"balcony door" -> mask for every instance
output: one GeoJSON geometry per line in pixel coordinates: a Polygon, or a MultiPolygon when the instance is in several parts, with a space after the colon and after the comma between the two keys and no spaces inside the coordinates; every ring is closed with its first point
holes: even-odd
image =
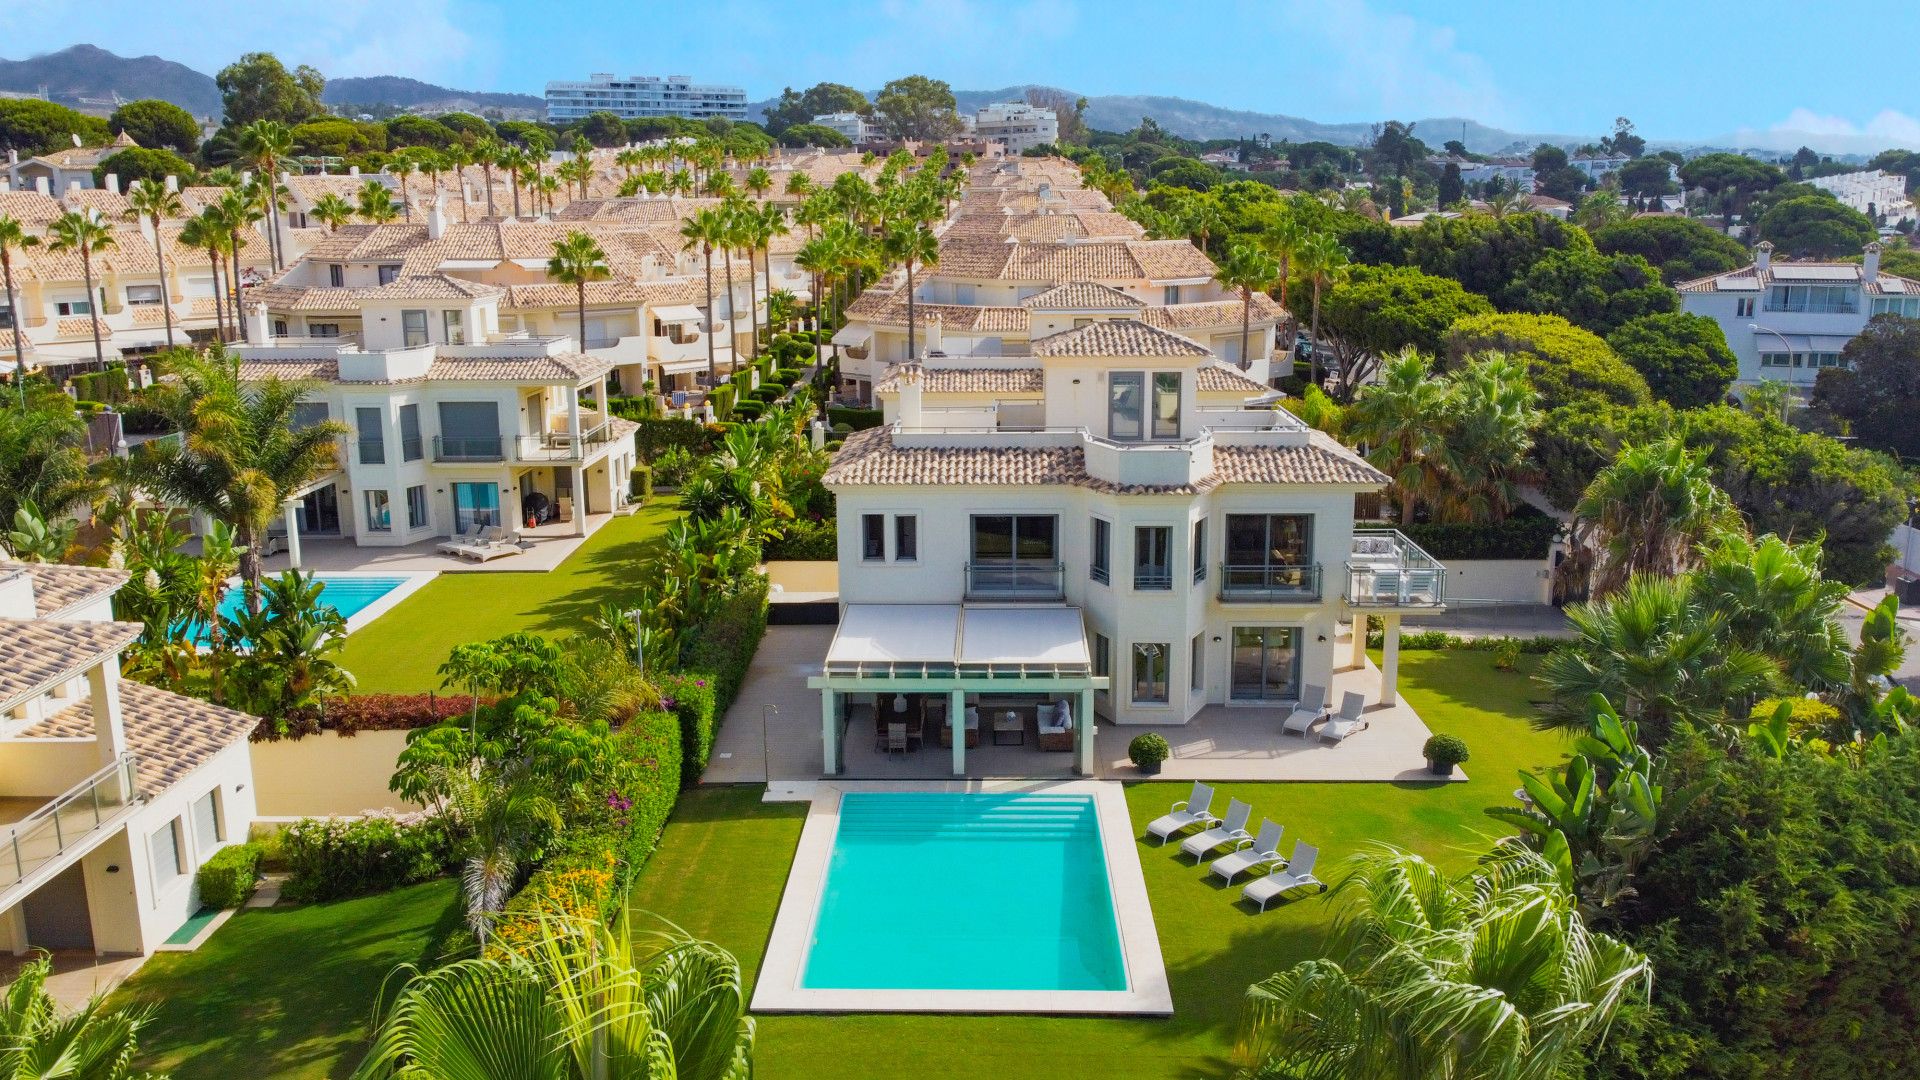
{"type": "Polygon", "coordinates": [[[1235,627],[1232,632],[1230,694],[1233,701],[1262,701],[1290,700],[1298,698],[1299,629],[1290,627],[1235,627]]]}

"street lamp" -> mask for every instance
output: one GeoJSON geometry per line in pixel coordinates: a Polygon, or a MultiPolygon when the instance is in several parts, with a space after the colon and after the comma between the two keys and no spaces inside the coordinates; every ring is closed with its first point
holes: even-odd
{"type": "Polygon", "coordinates": [[[635,654],[636,666],[644,675],[644,657],[643,626],[642,621],[644,613],[640,608],[626,611],[625,616],[633,621],[635,636],[635,654]]]}
{"type": "MultiPolygon", "coordinates": [[[[1755,323],[1749,323],[1747,328],[1751,331],[1768,333],[1779,340],[1785,348],[1790,372],[1794,354],[1792,343],[1785,335],[1774,329],[1755,323]]],[[[1792,381],[1790,375],[1782,380],[1786,389],[1781,405],[1781,421],[1787,423],[1789,407],[1794,395],[1792,381]]],[[[1763,372],[1761,381],[1767,381],[1763,372]]]]}

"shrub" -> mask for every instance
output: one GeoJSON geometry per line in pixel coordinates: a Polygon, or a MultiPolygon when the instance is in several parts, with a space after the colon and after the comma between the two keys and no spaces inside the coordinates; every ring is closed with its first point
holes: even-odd
{"type": "Polygon", "coordinates": [[[684,671],[712,673],[715,696],[715,715],[723,717],[737,695],[766,626],[768,585],[764,577],[756,575],[754,579],[721,606],[717,614],[692,630],[682,652],[681,666],[684,671]]]}
{"type": "Polygon", "coordinates": [[[834,425],[846,424],[851,431],[864,430],[880,426],[883,422],[883,414],[881,409],[864,409],[844,407],[828,407],[828,421],[834,425]]]}
{"type": "Polygon", "coordinates": [[[686,673],[666,676],[656,680],[662,706],[679,720],[683,755],[682,780],[689,786],[699,779],[709,761],[720,718],[715,709],[716,697],[713,676],[699,673],[686,673]]]}
{"type": "Polygon", "coordinates": [[[290,874],[285,890],[287,897],[299,901],[327,900],[380,892],[443,874],[452,862],[451,836],[445,823],[436,815],[373,815],[359,819],[300,819],[285,830],[281,846],[290,874]]]}
{"type": "Polygon", "coordinates": [[[1139,767],[1149,767],[1165,761],[1171,754],[1170,745],[1162,735],[1154,732],[1148,732],[1136,736],[1129,742],[1128,755],[1133,764],[1139,767]]]}
{"type": "Polygon", "coordinates": [[[1546,559],[1561,528],[1558,520],[1524,503],[1523,507],[1501,522],[1444,523],[1410,523],[1400,530],[1439,560],[1512,559],[1546,559]]]}
{"type": "Polygon", "coordinates": [[[201,865],[195,876],[202,906],[220,909],[238,908],[252,896],[256,887],[255,881],[263,853],[260,845],[245,843],[227,846],[217,851],[201,865]]]}
{"type": "Polygon", "coordinates": [[[1451,767],[1468,761],[1470,756],[1466,743],[1458,736],[1443,733],[1430,736],[1423,745],[1423,755],[1434,764],[1451,767]]]}

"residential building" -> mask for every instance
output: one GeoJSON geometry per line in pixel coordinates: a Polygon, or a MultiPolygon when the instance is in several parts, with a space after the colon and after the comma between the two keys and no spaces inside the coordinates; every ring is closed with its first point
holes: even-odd
{"type": "Polygon", "coordinates": [[[623,119],[673,116],[700,119],[716,117],[739,121],[747,120],[747,97],[742,87],[694,84],[687,75],[617,77],[609,73],[594,73],[587,82],[554,81],[546,84],[547,120],[563,123],[581,119],[596,112],[610,112],[623,119]]]}
{"type": "Polygon", "coordinates": [[[1879,244],[1868,244],[1861,263],[1774,261],[1772,243],[1762,241],[1750,266],[1678,284],[1685,311],[1714,318],[1739,361],[1738,384],[1774,381],[1809,389],[1822,368],[1841,366],[1841,352],[1874,315],[1889,313],[1920,319],[1920,282],[1881,271],[1879,244]]]}
{"type": "Polygon", "coordinates": [[[122,571],[47,564],[0,564],[0,763],[0,829],[0,942],[16,956],[34,948],[137,956],[153,952],[200,910],[195,871],[219,848],[245,841],[256,810],[248,738],[259,721],[252,716],[121,678],[121,653],[139,637],[140,624],[115,621],[110,602],[127,577],[122,571]]]}
{"type": "Polygon", "coordinates": [[[976,112],[971,133],[981,139],[1002,142],[1008,155],[1017,155],[1031,148],[1051,145],[1058,141],[1059,133],[1057,114],[1052,110],[1017,102],[987,104],[976,112]]]}
{"type": "Polygon", "coordinates": [[[1915,218],[1915,207],[1907,192],[1906,176],[1877,169],[1812,178],[1807,183],[1830,193],[1842,203],[1867,216],[1878,226],[1891,226],[1915,218]]]}
{"type": "Polygon", "coordinates": [[[880,131],[869,116],[857,112],[844,111],[832,113],[816,115],[811,122],[839,133],[856,146],[872,141],[879,136],[880,131]]]}

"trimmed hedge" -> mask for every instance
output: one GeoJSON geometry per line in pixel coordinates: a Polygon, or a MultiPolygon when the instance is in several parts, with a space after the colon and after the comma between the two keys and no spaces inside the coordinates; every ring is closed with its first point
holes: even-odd
{"type": "Polygon", "coordinates": [[[320,901],[376,893],[434,878],[446,872],[454,863],[453,839],[445,823],[437,816],[399,818],[375,814],[358,820],[307,818],[291,824],[281,836],[281,852],[291,874],[285,886],[285,896],[296,901],[320,901]]]}
{"type": "Polygon", "coordinates": [[[662,696],[661,705],[679,720],[683,761],[681,775],[683,785],[690,787],[699,780],[709,762],[721,716],[716,711],[716,690],[712,676],[698,673],[669,675],[657,680],[657,687],[662,696]]]}
{"type": "Polygon", "coordinates": [[[828,410],[828,420],[836,430],[844,423],[849,431],[864,430],[880,426],[883,422],[883,412],[879,409],[866,409],[830,406],[828,410]]]}
{"type": "Polygon", "coordinates": [[[1530,506],[1524,506],[1502,522],[1451,524],[1417,523],[1401,526],[1401,531],[1435,558],[1442,560],[1514,560],[1547,558],[1554,540],[1561,528],[1559,521],[1530,506]]]}
{"type": "Polygon", "coordinates": [[[681,666],[682,671],[712,673],[716,716],[723,717],[737,696],[767,624],[768,583],[763,576],[755,575],[753,581],[724,603],[716,615],[692,630],[682,651],[681,666]]]}
{"type": "MultiPolygon", "coordinates": [[[[284,732],[276,731],[274,722],[263,719],[252,734],[252,741],[273,741],[277,739],[296,739],[328,730],[347,737],[363,730],[411,730],[432,726],[446,719],[467,715],[473,708],[473,699],[466,695],[420,694],[371,694],[326,700],[319,709],[303,710],[290,715],[284,732]]],[[[481,705],[489,704],[491,699],[481,698],[481,705]]]]}
{"type": "Polygon", "coordinates": [[[264,852],[259,844],[245,843],[221,848],[204,862],[195,875],[202,906],[220,909],[239,908],[255,893],[257,872],[264,852]]]}

